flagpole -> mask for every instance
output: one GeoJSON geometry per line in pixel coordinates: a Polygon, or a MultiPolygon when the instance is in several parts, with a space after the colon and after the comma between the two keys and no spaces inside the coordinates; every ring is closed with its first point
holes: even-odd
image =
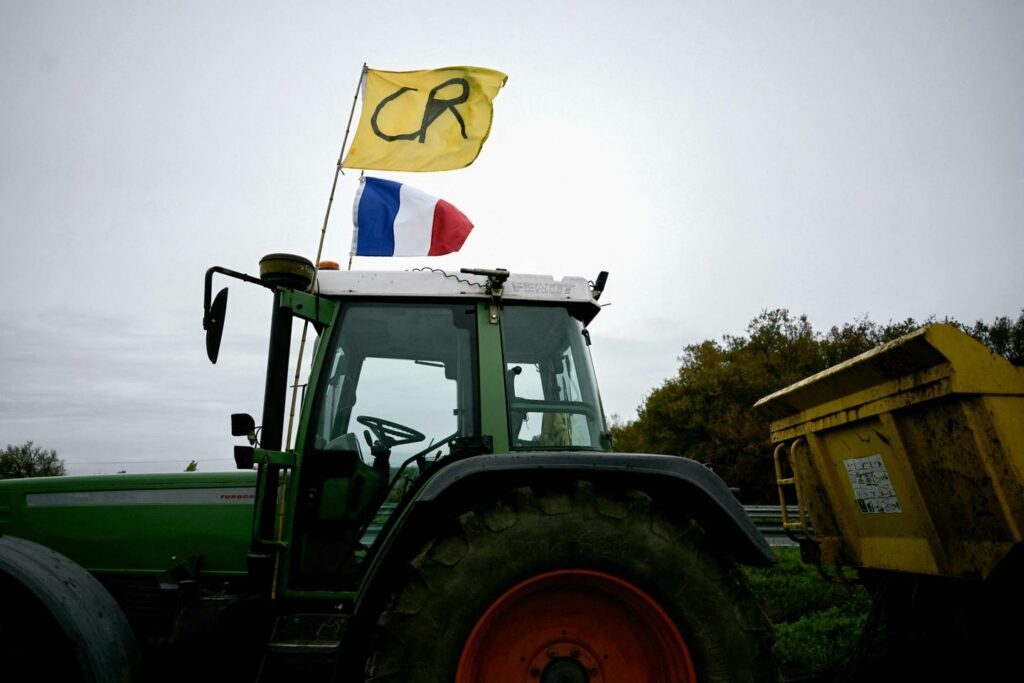
{"type": "MultiPolygon", "coordinates": [[[[314,271],[309,290],[315,295],[317,279],[328,224],[339,176],[343,175],[342,164],[345,147],[349,136],[352,121],[360,90],[367,72],[367,65],[364,61],[353,99],[353,102],[338,158],[323,222],[314,265],[314,271]]],[[[295,368],[285,450],[291,450],[294,421],[302,362],[309,324],[308,319],[304,324],[295,368]]],[[[280,503],[278,513],[278,538],[280,538],[283,527],[285,497],[282,492],[279,497],[280,503]]],[[[271,589],[272,597],[276,596],[277,580],[281,555],[277,555],[271,589]]],[[[281,481],[282,487],[287,485],[287,478],[281,481]]]]}
{"type": "MultiPolygon", "coordinates": [[[[347,270],[351,271],[353,260],[354,253],[356,249],[353,238],[353,243],[350,247],[349,259],[348,260],[347,270]]],[[[359,178],[361,183],[365,175],[365,170],[361,170],[359,178]]]]}
{"type": "MultiPolygon", "coordinates": [[[[349,117],[338,158],[323,223],[314,266],[314,273],[310,289],[314,294],[329,219],[339,177],[342,173],[342,164],[345,147],[348,139],[356,105],[361,87],[367,71],[367,64],[364,62],[354,95],[349,117]]],[[[296,365],[291,404],[286,444],[286,448],[290,449],[301,363],[308,330],[308,320],[304,325],[296,365]]]]}
{"type": "Polygon", "coordinates": [[[366,63],[364,62],[361,73],[354,96],[339,155],[323,224],[317,252],[317,261],[316,265],[318,266],[325,239],[326,231],[339,175],[343,175],[342,167],[344,151],[350,132],[351,124],[354,117],[354,112],[358,100],[358,96],[368,69],[366,63]]]}

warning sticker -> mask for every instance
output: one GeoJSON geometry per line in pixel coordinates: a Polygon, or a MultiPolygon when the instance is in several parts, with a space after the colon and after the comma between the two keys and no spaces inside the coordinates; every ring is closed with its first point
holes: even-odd
{"type": "Polygon", "coordinates": [[[866,457],[847,459],[844,462],[853,490],[856,501],[861,511],[867,513],[900,513],[902,510],[883,460],[880,453],[866,457]]]}

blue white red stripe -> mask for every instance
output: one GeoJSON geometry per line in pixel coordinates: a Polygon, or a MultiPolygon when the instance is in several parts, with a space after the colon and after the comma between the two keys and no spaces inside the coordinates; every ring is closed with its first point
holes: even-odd
{"type": "Polygon", "coordinates": [[[402,183],[370,177],[363,177],[356,195],[353,211],[354,227],[352,254],[362,256],[430,256],[448,254],[459,250],[474,226],[463,213],[447,202],[402,183]]]}

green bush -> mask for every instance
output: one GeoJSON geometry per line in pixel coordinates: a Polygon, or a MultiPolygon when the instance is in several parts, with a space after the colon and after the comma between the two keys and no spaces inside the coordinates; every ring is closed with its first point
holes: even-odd
{"type": "Polygon", "coordinates": [[[836,606],[819,612],[812,612],[793,622],[785,622],[776,625],[776,654],[781,667],[789,674],[803,674],[828,670],[842,665],[845,659],[852,655],[858,645],[867,617],[866,613],[849,614],[836,606]]]}
{"type": "Polygon", "coordinates": [[[858,645],[871,605],[870,594],[858,583],[835,583],[825,580],[814,566],[803,562],[797,548],[775,548],[780,564],[770,568],[744,568],[751,589],[760,600],[767,614],[775,625],[776,653],[780,665],[787,676],[792,677],[839,668],[858,645]]]}

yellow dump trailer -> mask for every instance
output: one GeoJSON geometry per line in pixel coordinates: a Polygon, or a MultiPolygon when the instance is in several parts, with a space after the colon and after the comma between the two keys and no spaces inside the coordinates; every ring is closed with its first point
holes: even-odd
{"type": "Polygon", "coordinates": [[[935,323],[761,399],[756,406],[770,416],[781,502],[798,505],[799,514],[786,516],[786,527],[828,564],[942,577],[987,579],[1024,539],[1024,368],[1017,367],[952,326],[935,323]]]}

